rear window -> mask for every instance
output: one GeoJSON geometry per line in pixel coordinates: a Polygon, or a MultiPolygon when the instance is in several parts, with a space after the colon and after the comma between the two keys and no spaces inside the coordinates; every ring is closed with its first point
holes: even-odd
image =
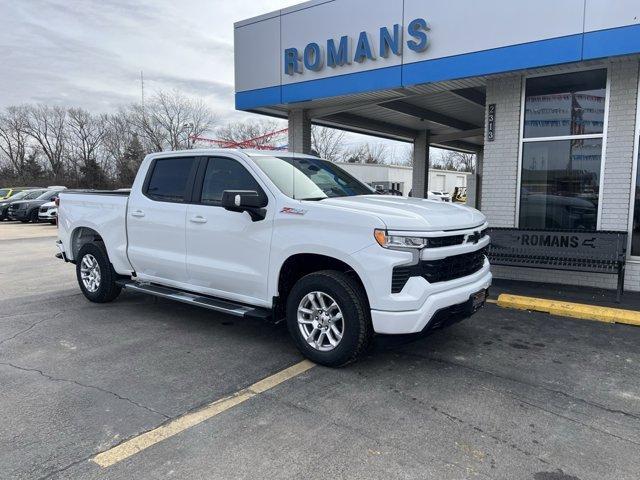
{"type": "Polygon", "coordinates": [[[147,188],[145,194],[153,200],[169,202],[184,202],[187,188],[187,183],[191,173],[195,160],[194,158],[168,158],[164,159],[159,159],[155,161],[152,173],[149,179],[147,188]]]}
{"type": "Polygon", "coordinates": [[[49,198],[55,195],[60,192],[57,190],[48,190],[50,191],[45,191],[40,194],[41,195],[36,198],[38,200],[44,200],[49,198]]]}

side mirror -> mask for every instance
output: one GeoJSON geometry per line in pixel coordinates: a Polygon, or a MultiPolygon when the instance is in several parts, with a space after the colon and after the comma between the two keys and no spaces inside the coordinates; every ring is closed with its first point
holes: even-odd
{"type": "Polygon", "coordinates": [[[265,208],[267,205],[267,199],[264,195],[260,195],[257,191],[243,190],[227,190],[223,191],[221,203],[223,208],[229,211],[240,212],[248,212],[254,222],[265,219],[266,214],[265,208]]]}

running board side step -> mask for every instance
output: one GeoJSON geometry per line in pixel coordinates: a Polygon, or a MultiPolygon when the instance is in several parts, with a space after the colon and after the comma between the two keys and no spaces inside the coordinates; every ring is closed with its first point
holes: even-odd
{"type": "Polygon", "coordinates": [[[248,318],[267,319],[271,319],[271,310],[265,308],[253,307],[242,304],[207,296],[192,293],[169,287],[146,283],[142,283],[131,280],[121,280],[116,282],[118,285],[127,290],[143,293],[205,308],[234,316],[248,318]]]}

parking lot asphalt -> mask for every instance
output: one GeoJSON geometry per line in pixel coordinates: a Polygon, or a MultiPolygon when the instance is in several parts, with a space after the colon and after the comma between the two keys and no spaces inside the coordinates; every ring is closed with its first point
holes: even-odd
{"type": "Polygon", "coordinates": [[[87,302],[76,287],[73,267],[53,258],[55,227],[2,223],[0,231],[0,478],[169,478],[190,479],[316,478],[455,479],[480,478],[549,480],[640,479],[640,328],[557,318],[543,314],[505,310],[490,304],[469,320],[420,340],[378,338],[372,352],[360,362],[338,371],[317,366],[240,404],[104,469],[92,461],[95,455],[193,410],[238,391],[302,360],[281,326],[246,321],[163,300],[125,293],[111,304],[97,305],[87,302]]]}

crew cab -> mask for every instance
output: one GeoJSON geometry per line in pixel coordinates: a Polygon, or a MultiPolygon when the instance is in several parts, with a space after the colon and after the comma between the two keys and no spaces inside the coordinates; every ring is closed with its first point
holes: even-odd
{"type": "Polygon", "coordinates": [[[312,156],[277,152],[217,149],[157,153],[145,157],[130,191],[62,191],[58,198],[58,257],[75,264],[81,292],[92,302],[112,302],[123,288],[180,301],[236,316],[285,320],[295,344],[305,356],[318,363],[331,366],[345,365],[365,352],[374,334],[410,334],[446,326],[475,312],[483,304],[492,279],[485,251],[489,243],[486,218],[479,211],[460,205],[424,199],[381,195],[331,162],[312,156]]]}

